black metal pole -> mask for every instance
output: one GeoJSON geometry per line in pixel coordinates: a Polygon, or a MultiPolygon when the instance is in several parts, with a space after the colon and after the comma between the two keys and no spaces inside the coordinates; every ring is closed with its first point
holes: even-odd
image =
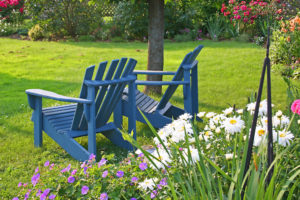
{"type": "MultiPolygon", "coordinates": [[[[267,67],[267,107],[268,129],[268,149],[267,153],[268,167],[268,169],[273,161],[273,145],[272,124],[272,113],[271,92],[271,77],[270,70],[271,72],[270,65],[269,53],[270,41],[270,28],[268,28],[267,50],[266,54],[266,58],[265,58],[261,76],[259,88],[257,97],[255,109],[252,123],[249,140],[247,152],[246,161],[244,169],[244,177],[249,169],[254,139],[258,116],[259,107],[261,99],[262,91],[264,82],[264,78],[266,69],[267,67]]],[[[272,177],[273,171],[273,166],[269,173],[266,182],[266,184],[268,184],[272,177]]],[[[246,181],[241,192],[242,199],[244,198],[244,194],[247,183],[247,179],[246,181]]]]}
{"type": "MultiPolygon", "coordinates": [[[[268,168],[270,167],[273,161],[273,141],[272,122],[272,112],[271,93],[271,68],[269,56],[269,49],[270,43],[269,38],[270,32],[270,28],[268,28],[268,36],[266,62],[267,60],[267,110],[268,124],[267,122],[268,128],[268,143],[267,154],[268,168]]],[[[266,180],[266,185],[268,185],[272,177],[273,171],[274,168],[272,166],[271,170],[270,170],[266,180]]]]}

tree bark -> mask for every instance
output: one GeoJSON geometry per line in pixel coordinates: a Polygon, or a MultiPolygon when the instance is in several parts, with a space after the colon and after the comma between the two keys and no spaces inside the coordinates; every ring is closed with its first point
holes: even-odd
{"type": "MultiPolygon", "coordinates": [[[[148,38],[148,63],[147,68],[148,70],[163,71],[164,55],[163,48],[164,50],[164,0],[148,0],[149,4],[149,15],[148,38]]],[[[146,86],[144,92],[147,93],[151,92],[152,93],[161,94],[162,90],[162,86],[146,86]]],[[[147,75],[147,80],[150,81],[162,81],[162,76],[160,75],[147,75]]]]}

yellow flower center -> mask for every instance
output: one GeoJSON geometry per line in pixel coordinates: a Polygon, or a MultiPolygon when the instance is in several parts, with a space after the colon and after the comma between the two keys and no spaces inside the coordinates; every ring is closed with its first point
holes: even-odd
{"type": "Polygon", "coordinates": [[[230,125],[231,124],[233,125],[237,123],[237,121],[233,119],[231,119],[230,121],[230,125]]]}
{"type": "Polygon", "coordinates": [[[268,120],[265,120],[265,123],[268,123],[268,120]]]}
{"type": "Polygon", "coordinates": [[[261,129],[262,130],[258,130],[258,135],[261,136],[265,134],[265,131],[261,129]]]}
{"type": "Polygon", "coordinates": [[[206,136],[209,136],[210,134],[209,130],[208,132],[207,130],[205,133],[206,136]]]}
{"type": "Polygon", "coordinates": [[[278,136],[283,137],[287,136],[286,135],[285,133],[282,133],[278,136]]]}

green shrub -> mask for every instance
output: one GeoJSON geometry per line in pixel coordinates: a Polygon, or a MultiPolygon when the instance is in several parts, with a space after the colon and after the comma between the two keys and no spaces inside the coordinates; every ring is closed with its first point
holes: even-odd
{"type": "Polygon", "coordinates": [[[101,10],[102,6],[97,4],[90,4],[88,0],[76,1],[78,0],[61,0],[57,1],[39,0],[31,0],[26,3],[26,8],[28,12],[35,24],[39,24],[45,31],[53,35],[62,36],[68,35],[74,37],[78,35],[87,35],[97,28],[100,27],[103,22],[101,14],[101,10]]]}
{"type": "Polygon", "coordinates": [[[225,28],[225,24],[224,19],[217,14],[210,16],[207,21],[207,30],[209,34],[211,39],[214,41],[218,41],[220,36],[221,36],[225,28]]]}
{"type": "Polygon", "coordinates": [[[175,35],[174,40],[178,42],[182,42],[191,41],[192,39],[192,35],[187,33],[185,34],[179,34],[175,35]]]}
{"type": "Polygon", "coordinates": [[[36,25],[29,30],[28,35],[30,39],[34,41],[39,40],[44,38],[44,32],[40,25],[36,24],[38,25],[36,25]]]}
{"type": "Polygon", "coordinates": [[[117,33],[121,33],[124,38],[128,40],[132,40],[136,39],[143,40],[148,34],[148,7],[146,2],[144,1],[135,1],[137,2],[129,1],[120,1],[117,6],[115,10],[115,13],[112,20],[114,24],[112,27],[111,34],[112,32],[114,37],[119,35],[117,33]],[[116,33],[117,34],[115,36],[114,33],[116,33]]]}
{"type": "Polygon", "coordinates": [[[246,33],[244,33],[242,34],[237,37],[237,41],[244,42],[249,42],[250,40],[250,36],[246,33]]]}
{"type": "Polygon", "coordinates": [[[78,41],[94,41],[97,39],[92,35],[82,35],[78,37],[78,41]]]}
{"type": "MultiPolygon", "coordinates": [[[[300,18],[299,16],[295,16],[295,17],[286,22],[282,22],[281,29],[274,32],[273,33],[273,39],[271,47],[271,59],[274,65],[275,64],[281,64],[291,68],[288,70],[284,70],[282,71],[282,75],[290,75],[294,73],[294,70],[297,70],[300,66],[300,18]]],[[[298,75],[295,77],[299,77],[298,75]]]]}
{"type": "Polygon", "coordinates": [[[111,40],[113,42],[124,42],[124,40],[120,37],[112,37],[111,40]]]}

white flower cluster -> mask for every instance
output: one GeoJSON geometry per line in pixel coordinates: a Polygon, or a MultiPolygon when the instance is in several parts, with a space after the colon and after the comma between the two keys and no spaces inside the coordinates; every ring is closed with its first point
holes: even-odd
{"type": "MultiPolygon", "coordinates": [[[[196,135],[193,134],[194,131],[191,122],[192,116],[188,114],[181,115],[178,119],[167,125],[158,131],[158,136],[153,139],[158,148],[151,153],[156,159],[151,160],[155,163],[149,163],[151,168],[158,169],[163,169],[172,164],[172,154],[169,148],[174,144],[181,147],[188,140],[190,146],[187,148],[178,148],[182,154],[184,162],[191,162],[193,163],[199,161],[199,150],[194,146],[196,137],[198,137],[201,141],[205,142],[206,150],[208,150],[213,146],[215,148],[219,148],[218,143],[224,143],[224,138],[227,142],[227,146],[236,136],[236,134],[241,135],[245,141],[249,132],[250,135],[251,130],[246,130],[245,127],[244,115],[247,110],[250,114],[254,114],[255,103],[251,103],[246,106],[246,109],[235,110],[231,107],[226,109],[220,114],[212,112],[199,112],[196,116],[203,119],[205,125],[203,131],[201,131],[196,135]]],[[[273,126],[273,141],[278,143],[280,145],[285,146],[289,145],[294,136],[288,129],[290,120],[287,116],[283,115],[282,111],[278,111],[272,118],[273,126]]],[[[267,101],[263,100],[260,105],[258,120],[254,138],[254,145],[259,146],[266,141],[268,131],[267,106],[267,101]]],[[[224,148],[225,153],[224,155],[225,159],[233,159],[233,154],[224,148]]]]}

